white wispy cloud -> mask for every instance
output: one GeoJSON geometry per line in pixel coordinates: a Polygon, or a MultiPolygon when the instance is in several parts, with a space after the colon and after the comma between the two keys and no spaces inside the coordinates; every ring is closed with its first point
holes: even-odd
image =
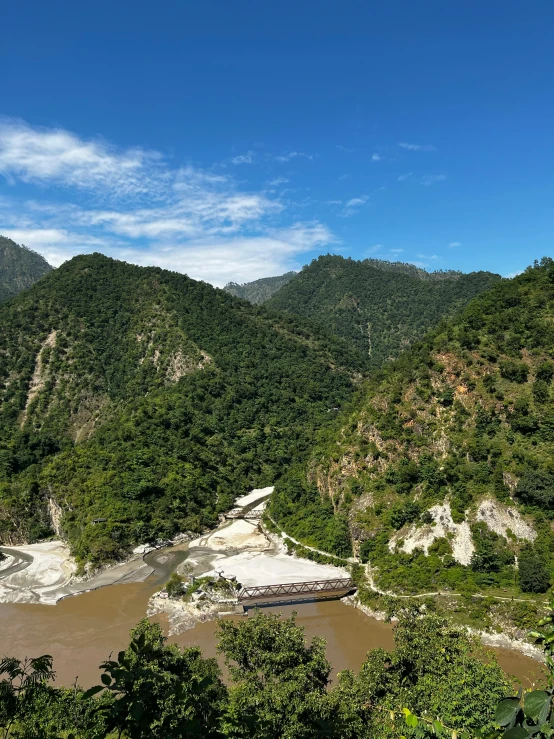
{"type": "Polygon", "coordinates": [[[371,162],[372,161],[376,162],[381,160],[381,156],[377,153],[373,153],[371,158],[371,162]]]}
{"type": "Polygon", "coordinates": [[[231,163],[235,165],[246,164],[252,164],[255,159],[255,154],[253,151],[249,151],[245,154],[235,156],[230,159],[231,163]]]}
{"type": "Polygon", "coordinates": [[[220,287],[230,281],[245,282],[272,274],[277,274],[299,268],[297,258],[308,251],[337,242],[326,226],[316,222],[303,223],[299,221],[288,228],[268,230],[267,234],[251,237],[237,236],[231,239],[204,239],[184,245],[169,244],[159,249],[130,249],[117,251],[118,257],[145,266],[157,266],[185,273],[195,279],[201,279],[220,287]]]}
{"type": "Polygon", "coordinates": [[[304,158],[310,160],[314,159],[313,155],[302,152],[293,151],[286,154],[274,156],[274,160],[281,163],[290,161],[297,158],[304,158]]]}
{"type": "Polygon", "coordinates": [[[415,255],[417,256],[416,257],[420,259],[431,260],[438,260],[441,258],[437,255],[427,255],[420,253],[415,255]]]}
{"type": "Polygon", "coordinates": [[[456,248],[462,246],[462,242],[455,241],[448,243],[448,248],[451,249],[456,248]]]}
{"type": "Polygon", "coordinates": [[[343,151],[346,153],[353,153],[354,151],[354,149],[353,148],[349,148],[345,146],[341,145],[336,145],[336,148],[341,151],[343,151]]]}
{"type": "MultiPolygon", "coordinates": [[[[325,224],[292,216],[291,206],[273,191],[244,189],[230,175],[189,165],[173,166],[159,153],[136,148],[122,149],[102,140],[86,140],[66,130],[34,127],[20,120],[0,119],[0,173],[13,187],[9,197],[0,198],[0,232],[39,251],[55,266],[79,253],[95,251],[139,264],[154,264],[183,272],[219,285],[231,280],[245,281],[299,267],[295,260],[302,254],[337,241],[325,224]],[[39,186],[34,200],[22,199],[18,187],[20,182],[39,186]]],[[[274,187],[286,183],[285,177],[272,180],[274,187]]],[[[288,157],[311,156],[291,151],[288,157]]]]}
{"type": "Polygon", "coordinates": [[[413,172],[409,172],[399,176],[396,181],[403,182],[409,181],[425,186],[430,186],[437,183],[444,181],[448,178],[443,174],[436,174],[419,176],[415,176],[413,172]]]}
{"type": "Polygon", "coordinates": [[[151,191],[165,176],[161,156],[158,152],[147,151],[139,148],[120,150],[102,141],[86,141],[69,132],[59,129],[33,128],[21,120],[2,118],[0,122],[0,173],[13,183],[18,179],[28,183],[54,184],[86,190],[102,190],[107,193],[116,192],[120,195],[136,195],[151,191]]]}
{"type": "Polygon", "coordinates": [[[429,152],[436,151],[436,147],[432,145],[424,145],[405,142],[399,142],[398,146],[406,150],[411,151],[424,151],[429,152]]]}
{"type": "Polygon", "coordinates": [[[350,217],[356,213],[357,213],[361,206],[365,205],[369,199],[369,195],[363,195],[361,196],[355,197],[348,200],[345,204],[341,214],[344,217],[350,217]]]}
{"type": "Polygon", "coordinates": [[[290,182],[291,181],[287,178],[283,177],[277,177],[273,179],[268,181],[267,184],[268,187],[279,187],[290,182]]]}
{"type": "Polygon", "coordinates": [[[420,178],[419,183],[425,186],[429,186],[441,182],[445,181],[447,179],[446,175],[442,174],[436,175],[427,175],[420,178]]]}

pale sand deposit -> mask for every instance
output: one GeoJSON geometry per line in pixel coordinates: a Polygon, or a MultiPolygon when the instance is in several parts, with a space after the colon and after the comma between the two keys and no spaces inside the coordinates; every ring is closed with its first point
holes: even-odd
{"type": "Polygon", "coordinates": [[[225,551],[231,549],[244,549],[261,551],[268,548],[270,545],[269,541],[259,528],[258,524],[242,519],[238,519],[206,535],[198,538],[190,542],[189,548],[199,547],[208,548],[214,551],[225,551]]]}
{"type": "Polygon", "coordinates": [[[141,555],[136,555],[130,560],[107,567],[87,578],[77,578],[75,574],[77,566],[70,554],[69,548],[61,541],[49,541],[30,545],[16,546],[4,549],[10,560],[9,563],[2,562],[3,567],[0,571],[0,603],[38,603],[48,605],[54,605],[62,598],[116,583],[144,581],[153,571],[143,560],[141,555]]]}
{"type": "Polygon", "coordinates": [[[70,556],[68,547],[62,541],[49,541],[30,545],[9,547],[8,553],[13,559],[11,567],[4,569],[5,575],[0,582],[0,602],[52,602],[52,598],[56,599],[54,594],[70,582],[77,568],[75,563],[70,556]]]}
{"type": "Polygon", "coordinates": [[[5,559],[1,560],[0,563],[0,572],[7,569],[13,567],[11,566],[15,563],[15,559],[14,557],[9,555],[5,555],[5,559]]]}
{"type": "Polygon", "coordinates": [[[236,499],[235,504],[238,507],[243,507],[248,506],[260,499],[268,496],[274,491],[274,485],[266,488],[260,489],[255,489],[246,495],[240,497],[236,499]]]}
{"type": "Polygon", "coordinates": [[[205,574],[215,576],[215,569],[228,578],[233,577],[245,587],[292,583],[318,580],[333,579],[339,577],[349,577],[348,570],[328,565],[324,565],[280,553],[243,552],[234,555],[218,557],[214,562],[216,566],[213,571],[205,574]]]}

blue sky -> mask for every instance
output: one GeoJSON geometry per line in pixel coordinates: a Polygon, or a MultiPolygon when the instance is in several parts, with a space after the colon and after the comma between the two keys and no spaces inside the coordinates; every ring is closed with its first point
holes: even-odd
{"type": "Polygon", "coordinates": [[[554,6],[550,0],[389,0],[385,2],[257,0],[170,0],[156,4],[127,0],[74,3],[21,1],[4,8],[0,68],[0,232],[40,251],[55,265],[79,252],[98,251],[139,264],[158,264],[222,286],[230,279],[241,282],[298,268],[318,254],[330,252],[361,258],[369,256],[412,262],[430,269],[488,269],[509,275],[553,250],[554,196],[554,6]]]}

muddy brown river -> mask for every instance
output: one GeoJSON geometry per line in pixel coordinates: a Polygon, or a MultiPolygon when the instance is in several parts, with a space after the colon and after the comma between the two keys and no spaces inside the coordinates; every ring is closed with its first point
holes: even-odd
{"type": "MultiPolygon", "coordinates": [[[[169,556],[153,552],[145,558],[155,571],[145,582],[113,585],[64,599],[54,606],[30,604],[0,604],[0,654],[20,657],[52,654],[57,675],[57,683],[68,686],[76,681],[85,688],[99,681],[99,663],[128,644],[129,630],[145,615],[149,597],[167,580],[168,574],[187,555],[182,552],[171,552],[169,556]]],[[[333,667],[333,680],[339,671],[348,668],[358,671],[368,650],[378,647],[390,649],[394,645],[391,626],[367,616],[360,611],[339,601],[323,601],[264,609],[288,616],[296,609],[298,624],[304,627],[308,639],[318,634],[327,640],[327,655],[333,667]]],[[[541,666],[535,661],[516,652],[497,648],[496,655],[504,670],[527,684],[541,677],[541,666]]],[[[216,623],[207,622],[169,640],[175,644],[200,646],[206,656],[216,656],[216,623]]],[[[163,618],[155,617],[165,626],[163,618]]]]}

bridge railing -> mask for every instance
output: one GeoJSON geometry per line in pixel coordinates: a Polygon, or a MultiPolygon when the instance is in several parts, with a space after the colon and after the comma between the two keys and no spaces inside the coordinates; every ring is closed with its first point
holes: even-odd
{"type": "Polygon", "coordinates": [[[241,602],[254,599],[263,598],[272,598],[286,596],[290,597],[294,596],[336,592],[337,591],[346,591],[355,589],[355,582],[350,578],[337,578],[333,579],[303,582],[279,584],[263,586],[255,586],[242,588],[239,592],[238,599],[241,602]]]}

